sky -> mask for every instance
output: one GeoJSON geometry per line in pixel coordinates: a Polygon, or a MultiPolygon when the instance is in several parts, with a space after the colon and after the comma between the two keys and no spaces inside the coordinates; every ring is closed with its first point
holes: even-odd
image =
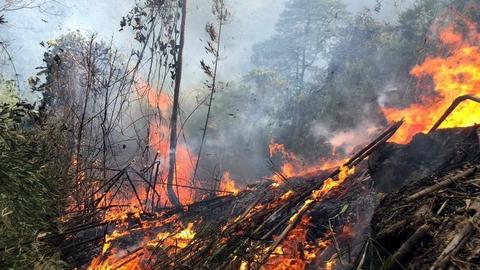
{"type": "MultiPolygon", "coordinates": [[[[77,30],[87,35],[97,33],[100,38],[107,40],[113,40],[115,45],[127,54],[131,52],[129,48],[132,43],[132,33],[127,30],[118,32],[120,18],[130,10],[134,4],[135,0],[64,0],[61,5],[56,5],[55,15],[43,13],[36,9],[27,9],[6,13],[8,24],[0,29],[0,40],[6,40],[21,80],[24,80],[35,73],[35,67],[42,66],[42,56],[44,49],[40,44],[41,41],[47,41],[58,37],[65,32],[77,30]]],[[[223,80],[233,80],[241,78],[252,66],[250,60],[253,45],[268,38],[274,33],[275,24],[283,9],[286,0],[227,0],[226,3],[233,15],[229,24],[224,27],[223,56],[219,66],[221,70],[219,77],[223,80]]],[[[187,23],[187,39],[185,51],[184,83],[182,88],[191,89],[198,86],[205,79],[199,64],[200,60],[207,59],[204,49],[204,42],[206,35],[204,29],[205,24],[212,20],[209,0],[189,0],[189,15],[187,23]]],[[[382,11],[377,15],[384,18],[393,18],[392,14],[410,4],[414,0],[382,0],[382,11]]],[[[353,13],[360,11],[366,8],[373,9],[376,5],[378,0],[343,0],[347,5],[349,11],[353,13]]],[[[2,73],[13,74],[9,66],[2,67],[8,71],[2,73]]]]}
{"type": "MultiPolygon", "coordinates": [[[[60,15],[54,15],[42,13],[37,10],[28,9],[7,13],[6,17],[9,23],[1,29],[0,38],[8,41],[9,49],[21,78],[25,79],[35,72],[35,67],[42,65],[42,56],[44,49],[40,44],[41,41],[47,41],[59,37],[62,33],[78,30],[85,34],[97,33],[100,38],[107,40],[113,39],[115,45],[126,53],[130,52],[130,47],[133,36],[131,32],[127,30],[119,32],[119,23],[122,16],[127,14],[134,4],[134,0],[96,0],[65,0],[59,9],[60,15]]],[[[229,56],[222,59],[223,72],[229,80],[238,77],[250,65],[249,55],[253,44],[262,40],[273,31],[275,22],[282,9],[285,0],[230,0],[228,4],[231,8],[233,16],[230,23],[225,28],[224,53],[229,56]],[[262,31],[258,30],[258,25],[262,25],[262,31]]],[[[205,39],[206,35],[204,29],[205,24],[212,19],[208,0],[191,0],[189,5],[187,27],[187,39],[185,51],[185,57],[184,77],[187,82],[183,87],[190,87],[188,82],[202,80],[202,72],[199,64],[200,60],[205,59],[204,44],[200,39],[205,39]]]]}

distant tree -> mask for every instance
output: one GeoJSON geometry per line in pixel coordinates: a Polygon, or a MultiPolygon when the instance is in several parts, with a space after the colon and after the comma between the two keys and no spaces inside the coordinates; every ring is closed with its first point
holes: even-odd
{"type": "Polygon", "coordinates": [[[282,137],[290,138],[284,142],[288,148],[294,148],[298,137],[300,137],[303,131],[304,114],[301,107],[300,102],[312,87],[311,82],[316,81],[315,77],[328,61],[330,49],[337,41],[339,31],[344,28],[350,18],[344,4],[335,0],[289,0],[276,25],[276,33],[269,39],[254,46],[252,60],[257,67],[275,71],[288,81],[288,87],[289,93],[283,98],[288,98],[288,102],[284,108],[282,115],[285,130],[282,137]]]}
{"type": "Polygon", "coordinates": [[[329,48],[336,38],[337,28],[341,27],[344,23],[347,15],[344,4],[334,0],[289,0],[286,4],[285,9],[276,25],[276,34],[271,38],[254,46],[254,53],[252,57],[252,62],[257,66],[274,70],[278,72],[293,82],[293,86],[299,90],[303,90],[306,79],[311,78],[315,69],[322,65],[321,58],[328,54],[329,48]]]}
{"type": "MultiPolygon", "coordinates": [[[[335,1],[289,0],[276,26],[276,34],[270,39],[255,46],[252,60],[257,66],[276,71],[287,80],[289,92],[282,92],[283,98],[288,101],[281,104],[275,118],[277,123],[282,123],[284,129],[280,128],[273,134],[289,148],[306,157],[318,157],[325,142],[311,134],[313,125],[320,123],[333,133],[353,128],[366,119],[381,125],[384,121],[378,101],[379,96],[385,92],[393,90],[400,93],[398,103],[407,104],[415,97],[415,82],[409,73],[410,69],[421,60],[429,49],[428,34],[429,28],[442,10],[452,4],[460,8],[465,5],[466,0],[437,1],[429,0],[418,1],[398,15],[398,22],[390,23],[379,20],[369,11],[364,11],[350,19],[343,6],[335,1]],[[317,149],[310,146],[317,145],[317,149]]],[[[257,92],[261,92],[269,88],[258,84],[257,92]]]]}

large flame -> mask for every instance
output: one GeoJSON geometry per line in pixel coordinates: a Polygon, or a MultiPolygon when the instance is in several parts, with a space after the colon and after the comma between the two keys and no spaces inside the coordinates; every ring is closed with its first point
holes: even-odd
{"type": "MultiPolygon", "coordinates": [[[[432,77],[435,88],[435,96],[423,95],[420,102],[403,109],[393,108],[382,108],[387,120],[396,121],[404,117],[405,123],[390,140],[401,144],[408,143],[415,134],[421,132],[427,132],[447,109],[456,98],[463,95],[480,95],[480,49],[478,45],[480,41],[480,35],[475,24],[459,15],[455,15],[455,20],[460,21],[466,29],[466,33],[462,33],[452,24],[440,29],[439,39],[448,52],[448,56],[427,57],[423,63],[412,68],[411,75],[420,78],[428,76],[432,77]]],[[[457,108],[446,120],[441,126],[442,128],[470,126],[479,122],[478,111],[480,107],[478,103],[466,101],[457,108]]]]}
{"type": "MultiPolygon", "coordinates": [[[[116,196],[108,192],[101,200],[106,203],[111,198],[114,205],[125,205],[129,207],[115,208],[109,208],[105,214],[104,221],[115,224],[116,229],[105,236],[105,240],[100,254],[90,262],[89,270],[99,269],[103,270],[118,269],[123,270],[146,269],[153,251],[160,249],[164,250],[168,256],[175,256],[177,252],[187,247],[196,234],[193,223],[189,223],[185,226],[179,221],[177,215],[166,218],[159,215],[155,222],[142,220],[143,209],[141,207],[143,202],[151,200],[146,197],[148,193],[153,194],[153,190],[148,190],[145,184],[135,186],[135,195],[130,193],[126,196],[116,196]],[[120,250],[116,249],[114,242],[124,237],[132,237],[130,247],[120,250]],[[149,232],[164,227],[170,227],[153,235],[149,232]],[[130,225],[131,221],[136,221],[140,228],[132,229],[130,225]],[[143,237],[133,236],[135,232],[141,232],[143,237]]],[[[155,156],[152,176],[155,182],[156,206],[169,206],[166,188],[166,178],[168,170],[169,146],[169,128],[168,117],[171,111],[171,105],[170,98],[164,93],[150,87],[145,83],[136,88],[139,96],[146,97],[150,108],[154,113],[155,117],[151,117],[149,124],[149,142],[150,152],[155,156]]],[[[195,161],[186,145],[179,142],[177,146],[177,155],[175,173],[174,189],[182,204],[189,204],[193,202],[195,194],[190,187],[190,181],[193,175],[195,161]]],[[[220,182],[220,190],[236,194],[240,191],[231,177],[229,172],[225,172],[220,182]]]]}
{"type": "MultiPolygon", "coordinates": [[[[146,85],[141,85],[138,89],[141,96],[146,96],[151,108],[157,111],[159,115],[149,123],[149,144],[153,151],[157,153],[157,160],[159,163],[159,172],[157,175],[157,182],[161,184],[156,188],[161,197],[166,201],[166,188],[165,184],[169,163],[169,136],[170,132],[168,119],[171,111],[171,102],[169,97],[166,93],[157,90],[146,85]]],[[[193,175],[194,166],[196,158],[190,152],[189,148],[184,144],[179,141],[176,151],[176,160],[174,182],[175,186],[174,190],[176,191],[180,201],[183,204],[188,204],[193,202],[194,192],[189,188],[191,179],[193,175]]]]}
{"type": "MultiPolygon", "coordinates": [[[[135,185],[135,195],[131,193],[127,196],[117,196],[110,194],[115,192],[109,192],[102,198],[106,202],[111,196],[113,204],[130,206],[126,208],[110,208],[106,211],[104,220],[116,224],[117,229],[106,235],[101,254],[93,259],[88,269],[100,269],[104,270],[113,269],[143,269],[142,264],[150,257],[150,249],[154,249],[159,246],[174,251],[185,248],[195,235],[192,222],[183,228],[175,216],[167,219],[160,218],[158,223],[149,224],[140,218],[143,211],[140,207],[142,202],[149,201],[147,194],[153,194],[152,190],[147,191],[146,185],[135,185]],[[147,235],[139,241],[133,241],[133,245],[138,247],[135,252],[114,249],[112,243],[117,239],[130,235],[129,220],[137,220],[140,229],[155,228],[171,223],[176,223],[179,228],[175,231],[161,232],[156,235],[147,235]]],[[[164,93],[143,84],[136,88],[139,96],[146,97],[151,110],[155,111],[155,117],[151,117],[149,124],[149,143],[150,151],[155,157],[151,182],[156,182],[155,189],[155,205],[161,207],[169,205],[166,189],[166,178],[168,170],[169,146],[169,124],[167,120],[171,110],[170,98],[164,93]]],[[[182,204],[188,204],[193,202],[194,192],[189,188],[195,160],[191,155],[187,146],[179,142],[177,146],[177,158],[174,178],[175,190],[182,204]]]]}

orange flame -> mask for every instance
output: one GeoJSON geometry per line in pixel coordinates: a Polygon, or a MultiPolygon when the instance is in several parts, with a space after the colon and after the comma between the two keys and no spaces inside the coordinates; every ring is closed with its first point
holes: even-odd
{"type": "Polygon", "coordinates": [[[305,216],[304,216],[299,224],[290,232],[282,245],[276,248],[268,261],[262,269],[267,270],[303,270],[307,264],[315,259],[318,249],[311,244],[307,250],[303,248],[304,244],[306,241],[310,218],[305,216]]]}
{"type": "MultiPolygon", "coordinates": [[[[467,19],[457,17],[454,19],[461,20],[467,29],[467,33],[463,34],[456,30],[453,25],[449,25],[441,30],[439,37],[440,42],[447,47],[449,53],[447,57],[427,57],[423,63],[414,67],[411,71],[412,75],[418,78],[432,76],[435,87],[435,97],[429,97],[425,95],[421,97],[421,103],[413,104],[404,109],[392,108],[382,108],[388,121],[397,121],[401,118],[405,118],[405,123],[390,140],[402,144],[409,142],[416,133],[428,131],[457,97],[464,95],[480,95],[480,49],[478,45],[480,40],[480,35],[475,24],[467,19]]],[[[478,114],[479,104],[468,101],[460,105],[440,126],[444,128],[455,127],[465,127],[478,123],[479,119],[478,114]]]]}
{"type": "MultiPolygon", "coordinates": [[[[103,270],[118,269],[125,270],[144,269],[146,260],[150,259],[150,251],[159,246],[166,251],[167,256],[174,256],[178,251],[187,247],[196,234],[193,223],[190,223],[184,228],[176,216],[165,218],[159,216],[156,222],[142,220],[143,209],[139,206],[147,199],[147,187],[143,185],[135,186],[135,195],[115,196],[109,193],[105,194],[103,201],[112,201],[112,204],[129,206],[118,208],[110,208],[106,211],[104,220],[116,224],[116,230],[107,235],[100,254],[90,262],[89,270],[99,269],[103,270]],[[134,219],[139,225],[138,230],[144,231],[144,238],[136,241],[131,246],[137,248],[132,252],[127,249],[118,250],[114,248],[113,242],[120,238],[130,235],[129,224],[134,219]],[[176,224],[173,231],[163,231],[154,235],[149,235],[147,228],[159,228],[167,224],[176,224]]],[[[168,204],[167,197],[165,179],[168,170],[169,144],[168,136],[169,132],[168,116],[170,112],[170,99],[166,94],[158,91],[144,84],[136,88],[140,96],[146,97],[150,107],[156,112],[158,117],[151,119],[149,125],[149,144],[152,152],[156,153],[155,158],[156,165],[152,169],[158,172],[150,175],[156,179],[155,194],[163,199],[160,203],[168,204]]],[[[177,149],[177,157],[175,171],[175,190],[182,204],[189,204],[193,202],[194,194],[189,187],[194,168],[195,160],[191,155],[189,149],[186,145],[179,142],[177,149]]],[[[236,194],[240,191],[231,177],[229,172],[224,172],[221,183],[221,189],[236,194]]]]}
{"type": "Polygon", "coordinates": [[[174,247],[182,249],[188,246],[191,240],[195,237],[196,233],[193,228],[195,224],[189,223],[187,227],[177,233],[173,234],[169,232],[162,232],[157,234],[157,239],[148,242],[146,246],[155,248],[159,245],[165,248],[168,247],[174,247]]]}
{"type": "MultiPolygon", "coordinates": [[[[141,248],[131,253],[129,251],[112,249],[112,241],[130,234],[128,231],[120,232],[116,230],[106,236],[106,239],[102,250],[102,254],[93,259],[87,270],[108,270],[112,269],[129,270],[138,270],[145,269],[145,263],[150,259],[150,250],[154,250],[160,247],[167,251],[167,255],[174,256],[177,251],[186,248],[195,236],[196,234],[193,223],[189,223],[186,227],[178,226],[177,232],[159,232],[153,240],[149,240],[147,236],[142,242],[138,243],[141,248]]],[[[176,216],[171,216],[173,217],[164,220],[163,225],[173,222],[177,222],[178,225],[181,225],[176,216]]]]}
{"type": "MultiPolygon", "coordinates": [[[[159,119],[151,119],[149,128],[150,132],[149,143],[153,150],[158,153],[157,160],[159,163],[159,173],[157,182],[162,183],[166,181],[166,177],[168,170],[168,164],[170,147],[168,138],[170,130],[169,129],[168,117],[171,111],[171,104],[169,96],[165,93],[157,90],[147,85],[140,85],[137,90],[141,96],[146,96],[149,104],[151,108],[159,112],[159,119]]],[[[193,174],[195,159],[190,153],[189,149],[186,145],[179,142],[177,146],[176,153],[175,182],[177,195],[182,204],[189,204],[193,202],[193,191],[187,187],[190,185],[190,180],[193,174]]],[[[157,191],[161,198],[167,198],[165,184],[157,186],[157,191]]]]}
{"type": "MultiPolygon", "coordinates": [[[[310,217],[306,216],[302,216],[301,222],[288,234],[286,239],[277,247],[269,258],[267,263],[262,269],[268,270],[285,269],[303,270],[307,265],[315,260],[319,252],[331,245],[331,240],[327,239],[322,239],[316,243],[308,243],[306,237],[309,227],[310,217]]],[[[294,222],[297,218],[299,213],[303,213],[305,209],[312,205],[316,201],[321,201],[328,192],[338,187],[346,180],[348,176],[355,172],[355,167],[349,168],[348,166],[342,165],[336,181],[330,177],[324,182],[322,188],[312,192],[311,198],[306,200],[302,206],[295,215],[291,216],[289,222],[294,222]]],[[[333,269],[336,260],[329,260],[325,265],[325,269],[333,269]]],[[[280,197],[287,199],[294,193],[290,191],[280,197]]],[[[345,226],[343,230],[349,230],[345,226]]]]}
{"type": "Polygon", "coordinates": [[[271,159],[278,154],[281,158],[283,163],[280,169],[279,175],[274,175],[270,177],[276,182],[281,184],[282,180],[282,176],[286,178],[302,177],[321,171],[328,171],[333,169],[337,167],[345,162],[345,160],[320,160],[314,164],[307,164],[299,158],[293,153],[286,150],[285,145],[277,143],[272,139],[269,145],[269,154],[271,159]]]}
{"type": "Polygon", "coordinates": [[[223,174],[220,185],[220,190],[223,191],[231,192],[234,194],[232,195],[237,195],[240,191],[240,190],[236,185],[235,181],[231,178],[230,172],[227,171],[223,174]]]}
{"type": "Polygon", "coordinates": [[[329,178],[325,180],[321,189],[313,191],[313,197],[318,201],[324,196],[331,190],[338,187],[339,186],[346,180],[348,176],[353,174],[355,172],[355,168],[354,167],[350,168],[347,166],[343,165],[340,167],[340,171],[338,175],[338,179],[336,181],[332,178],[329,178]]]}
{"type": "Polygon", "coordinates": [[[336,259],[334,259],[327,261],[325,264],[325,270],[332,270],[333,268],[336,264],[336,259]]]}

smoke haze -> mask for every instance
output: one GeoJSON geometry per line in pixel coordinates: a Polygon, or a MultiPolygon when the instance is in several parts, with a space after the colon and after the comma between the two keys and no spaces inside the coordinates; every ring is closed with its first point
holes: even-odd
{"type": "MultiPolygon", "coordinates": [[[[2,27],[0,38],[7,42],[18,73],[22,81],[35,72],[35,67],[41,66],[44,49],[39,42],[55,39],[67,31],[79,31],[87,35],[95,33],[102,39],[106,41],[113,40],[114,44],[126,54],[129,54],[132,46],[132,34],[128,30],[119,31],[119,23],[122,16],[127,14],[134,4],[134,0],[118,1],[114,0],[88,1],[67,0],[62,1],[62,5],[55,5],[55,10],[51,10],[54,16],[41,12],[37,9],[24,9],[6,13],[6,18],[9,23],[2,27]]],[[[250,59],[253,45],[266,39],[274,33],[276,22],[287,0],[230,0],[226,3],[233,15],[231,22],[225,28],[224,42],[222,49],[225,56],[221,62],[220,78],[224,80],[240,79],[252,66],[250,59]]],[[[190,2],[187,26],[187,41],[185,51],[185,79],[183,87],[187,89],[201,84],[203,74],[199,67],[199,62],[207,57],[205,53],[203,40],[207,37],[204,29],[206,23],[213,20],[209,0],[196,0],[190,2]]],[[[381,10],[377,13],[379,18],[395,19],[393,15],[411,4],[412,0],[396,1],[392,0],[388,1],[381,1],[381,10]]],[[[349,0],[344,2],[350,12],[354,13],[367,9],[374,10],[379,1],[375,0],[361,1],[349,0]]],[[[11,67],[3,65],[2,70],[13,75],[11,67]]]]}
{"type": "MultiPolygon", "coordinates": [[[[115,0],[89,1],[66,0],[53,11],[56,15],[46,14],[34,9],[24,9],[7,13],[5,18],[9,21],[0,34],[0,39],[7,42],[21,83],[36,72],[35,67],[41,66],[44,49],[39,43],[54,39],[69,31],[78,31],[85,35],[98,34],[98,38],[108,41],[112,40],[114,45],[125,55],[129,55],[136,46],[130,29],[119,31],[121,17],[127,14],[135,4],[134,0],[119,1],[115,0]]],[[[226,4],[232,14],[232,18],[224,28],[218,77],[222,81],[240,81],[253,67],[251,59],[253,45],[268,39],[275,33],[275,27],[287,0],[227,0],[226,4]]],[[[217,132],[206,141],[211,148],[206,153],[212,158],[205,165],[210,168],[216,166],[216,162],[222,162],[224,167],[232,171],[233,176],[248,182],[255,178],[268,173],[265,153],[267,148],[269,126],[279,124],[273,122],[264,114],[271,109],[259,103],[246,113],[244,119],[232,119],[231,129],[217,132]]],[[[188,9],[184,72],[182,83],[182,99],[184,110],[189,112],[194,102],[194,96],[203,86],[205,76],[200,67],[200,60],[210,60],[204,48],[207,37],[205,30],[205,23],[214,21],[209,0],[191,0],[188,9]]],[[[370,0],[366,1],[348,0],[343,2],[351,14],[370,9],[376,18],[394,22],[397,13],[412,4],[414,0],[394,1],[370,0]]],[[[357,130],[347,130],[337,134],[324,128],[322,122],[315,122],[312,135],[331,138],[330,143],[351,151],[356,144],[362,142],[367,138],[359,138],[354,135],[357,130]]],[[[4,74],[13,74],[11,66],[7,63],[1,67],[4,74]]],[[[21,88],[26,98],[31,99],[24,83],[21,88]]],[[[194,149],[198,147],[198,138],[193,138],[191,144],[194,149]]],[[[232,114],[245,108],[232,108],[232,114]]],[[[201,116],[197,119],[203,119],[204,110],[198,112],[201,116]]],[[[216,119],[229,116],[224,115],[214,116],[216,119]]],[[[207,168],[206,173],[211,174],[207,168]]]]}

